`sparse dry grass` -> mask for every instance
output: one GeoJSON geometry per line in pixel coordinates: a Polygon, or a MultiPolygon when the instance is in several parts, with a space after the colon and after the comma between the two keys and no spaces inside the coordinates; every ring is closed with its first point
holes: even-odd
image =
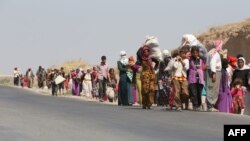
{"type": "Polygon", "coordinates": [[[10,86],[8,85],[13,85],[13,77],[11,76],[4,75],[0,75],[0,85],[5,85],[10,86]]]}
{"type": "Polygon", "coordinates": [[[55,65],[50,68],[55,68],[60,69],[62,66],[67,74],[69,72],[73,69],[80,68],[87,69],[85,68],[90,67],[90,65],[81,59],[77,60],[75,60],[67,61],[60,65],[55,65]]]}

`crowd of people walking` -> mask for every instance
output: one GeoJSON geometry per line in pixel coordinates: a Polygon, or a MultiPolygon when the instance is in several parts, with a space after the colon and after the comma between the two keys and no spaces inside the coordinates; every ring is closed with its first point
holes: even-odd
{"type": "Polygon", "coordinates": [[[247,108],[245,103],[250,101],[249,97],[250,83],[250,68],[247,64],[244,56],[240,54],[236,56],[229,55],[226,51],[222,49],[223,45],[223,41],[219,39],[213,42],[213,48],[208,51],[193,34],[188,34],[183,35],[181,44],[179,48],[171,52],[167,50],[161,50],[157,37],[152,36],[148,37],[141,47],[136,51],[136,60],[132,55],[127,57],[126,51],[120,51],[120,58],[117,62],[117,67],[119,72],[115,72],[115,69],[109,67],[106,56],[102,56],[100,64],[93,67],[85,69],[79,68],[74,69],[66,73],[63,68],[57,69],[47,69],[47,71],[40,65],[35,75],[30,67],[24,75],[20,74],[18,68],[14,68],[13,74],[14,76],[14,85],[19,85],[19,80],[22,87],[32,88],[34,84],[34,78],[37,78],[37,84],[39,88],[46,88],[50,89],[53,96],[70,92],[75,96],[85,96],[88,98],[97,99],[101,102],[106,101],[117,102],[119,106],[124,106],[141,105],[143,109],[151,109],[152,104],[164,107],[168,110],[174,110],[179,111],[186,110],[220,112],[242,114],[246,113],[247,108]]]}

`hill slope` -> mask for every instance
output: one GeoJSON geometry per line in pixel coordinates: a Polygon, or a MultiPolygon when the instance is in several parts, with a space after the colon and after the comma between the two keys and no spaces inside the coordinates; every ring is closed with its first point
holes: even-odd
{"type": "Polygon", "coordinates": [[[228,49],[228,53],[235,56],[238,54],[243,54],[247,61],[248,63],[250,60],[250,19],[248,19],[244,21],[239,23],[228,24],[226,25],[215,27],[210,28],[207,32],[202,33],[196,37],[209,49],[211,49],[212,45],[212,41],[219,38],[223,40],[224,42],[223,50],[224,49],[228,49]]]}

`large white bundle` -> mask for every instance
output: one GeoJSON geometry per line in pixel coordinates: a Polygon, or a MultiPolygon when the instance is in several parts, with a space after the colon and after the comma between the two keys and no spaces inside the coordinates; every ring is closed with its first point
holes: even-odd
{"type": "Polygon", "coordinates": [[[107,86],[106,93],[108,97],[108,98],[113,100],[115,96],[115,93],[113,88],[109,86],[107,86]]]}
{"type": "Polygon", "coordinates": [[[181,47],[182,46],[186,45],[193,46],[197,46],[199,48],[200,52],[200,56],[204,58],[208,57],[207,56],[207,50],[203,44],[201,44],[201,42],[192,34],[184,34],[182,37],[181,47]]]}
{"type": "Polygon", "coordinates": [[[157,37],[153,36],[146,36],[145,46],[146,45],[150,47],[158,47],[159,45],[159,43],[157,37]]]}
{"type": "Polygon", "coordinates": [[[187,41],[190,46],[196,46],[198,43],[198,41],[196,37],[192,34],[184,34],[182,37],[182,45],[187,41]]]}
{"type": "Polygon", "coordinates": [[[145,42],[145,46],[146,44],[150,49],[150,54],[152,58],[162,61],[163,60],[162,55],[161,48],[160,50],[159,43],[157,37],[153,36],[149,36],[145,37],[147,38],[145,42]]]}
{"type": "Polygon", "coordinates": [[[160,47],[153,47],[152,49],[151,47],[150,55],[151,53],[151,57],[161,61],[163,60],[162,55],[162,53],[160,47]]]}
{"type": "Polygon", "coordinates": [[[58,84],[59,84],[65,81],[65,78],[60,75],[58,75],[55,80],[55,83],[58,84]]]}

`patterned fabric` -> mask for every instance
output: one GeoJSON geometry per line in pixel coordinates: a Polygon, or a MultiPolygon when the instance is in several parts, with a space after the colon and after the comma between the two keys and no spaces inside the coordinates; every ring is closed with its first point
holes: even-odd
{"type": "Polygon", "coordinates": [[[141,74],[142,90],[142,99],[143,109],[144,107],[151,108],[149,107],[153,104],[154,100],[155,83],[155,78],[156,80],[155,74],[150,65],[148,62],[149,61],[142,61],[142,67],[143,69],[141,74]]]}
{"type": "Polygon", "coordinates": [[[146,94],[155,90],[155,83],[154,85],[155,79],[155,74],[150,72],[151,71],[146,71],[142,72],[141,81],[142,79],[142,90],[143,94],[146,94]]]}

